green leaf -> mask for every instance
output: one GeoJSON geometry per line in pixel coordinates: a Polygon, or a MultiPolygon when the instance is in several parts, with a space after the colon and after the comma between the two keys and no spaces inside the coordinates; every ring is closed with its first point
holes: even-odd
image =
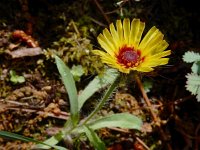
{"type": "Polygon", "coordinates": [[[104,74],[100,77],[100,76],[95,77],[87,86],[81,93],[78,97],[79,106],[79,110],[81,109],[83,105],[94,93],[103,88],[114,82],[114,81],[118,76],[118,72],[114,69],[107,69],[104,74]]]}
{"type": "Polygon", "coordinates": [[[80,65],[76,65],[78,66],[73,65],[71,69],[71,72],[73,76],[75,81],[80,81],[80,78],[84,73],[83,67],[80,65]]]}
{"type": "Polygon", "coordinates": [[[194,62],[191,68],[193,73],[199,74],[200,72],[200,62],[198,61],[199,62],[194,62]]]}
{"type": "Polygon", "coordinates": [[[76,125],[78,121],[79,117],[78,104],[78,98],[77,91],[76,87],[75,82],[71,73],[70,74],[70,70],[61,59],[57,56],[55,56],[56,64],[59,72],[61,76],[63,82],[68,94],[70,103],[70,111],[73,124],[76,125]]]}
{"type": "Polygon", "coordinates": [[[84,128],[84,131],[90,142],[94,147],[96,150],[106,150],[106,149],[105,145],[94,131],[95,130],[93,130],[87,126],[82,127],[84,128]]]}
{"type": "Polygon", "coordinates": [[[46,140],[43,142],[45,144],[39,144],[35,145],[35,148],[40,149],[50,149],[50,145],[52,147],[55,147],[59,150],[66,150],[68,149],[58,146],[54,146],[65,137],[64,136],[61,131],[60,133],[59,131],[59,133],[46,140]]]}
{"type": "Polygon", "coordinates": [[[9,74],[10,72],[10,81],[14,83],[14,84],[21,83],[25,82],[25,80],[24,76],[21,76],[17,75],[15,71],[14,70],[10,70],[9,74]]]}
{"type": "Polygon", "coordinates": [[[196,97],[198,102],[200,102],[200,88],[198,88],[197,96],[196,97]]]}
{"type": "Polygon", "coordinates": [[[5,131],[0,131],[0,136],[4,138],[9,138],[17,140],[20,140],[26,142],[31,142],[44,144],[42,142],[35,140],[31,138],[30,138],[17,134],[5,131]]]}
{"type": "MultiPolygon", "coordinates": [[[[119,114],[114,114],[103,117],[93,120],[89,123],[86,125],[88,126],[92,129],[94,130],[102,128],[111,127],[115,127],[131,129],[135,129],[140,130],[142,125],[142,123],[141,119],[131,114],[127,113],[117,113],[119,114]]],[[[77,132],[83,132],[83,127],[82,129],[81,127],[76,129],[77,132]]]]}
{"type": "Polygon", "coordinates": [[[188,63],[197,62],[195,61],[200,61],[200,54],[190,51],[186,52],[185,53],[183,56],[183,60],[188,63]]]}
{"type": "Polygon", "coordinates": [[[48,149],[52,147],[53,148],[61,150],[66,150],[66,148],[58,146],[53,146],[53,145],[42,142],[39,141],[34,139],[30,138],[17,134],[5,131],[0,131],[0,136],[4,138],[10,138],[16,140],[20,140],[26,142],[34,142],[34,143],[42,145],[48,147],[48,149]]]}
{"type": "MultiPolygon", "coordinates": [[[[73,127],[73,125],[70,117],[66,122],[63,128],[63,130],[62,130],[55,135],[51,137],[50,138],[45,140],[43,143],[54,145],[58,144],[66,135],[67,133],[67,131],[71,130],[73,127]]],[[[39,144],[38,143],[37,148],[48,149],[49,149],[49,147],[44,145],[39,144]]]]}
{"type": "Polygon", "coordinates": [[[146,93],[150,92],[151,89],[153,85],[153,82],[149,80],[145,80],[143,83],[144,89],[146,92],[146,93]]]}
{"type": "Polygon", "coordinates": [[[192,93],[194,95],[199,94],[200,82],[200,76],[198,74],[190,73],[192,74],[187,74],[186,76],[187,80],[186,85],[186,89],[192,93]]]}
{"type": "Polygon", "coordinates": [[[22,76],[18,76],[18,80],[17,78],[18,83],[22,83],[25,82],[25,78],[22,76]]]}
{"type": "Polygon", "coordinates": [[[96,129],[107,127],[116,127],[132,129],[138,129],[138,131],[141,127],[142,123],[141,119],[131,114],[127,113],[120,113],[118,114],[114,114],[110,115],[97,119],[93,121],[89,125],[89,127],[95,130],[96,129]]]}

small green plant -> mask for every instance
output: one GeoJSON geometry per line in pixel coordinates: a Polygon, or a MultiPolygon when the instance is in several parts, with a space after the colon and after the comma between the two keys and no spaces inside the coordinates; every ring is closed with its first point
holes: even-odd
{"type": "Polygon", "coordinates": [[[84,71],[82,66],[80,65],[75,66],[77,65],[73,65],[71,69],[71,72],[73,76],[75,81],[80,81],[82,75],[83,76],[84,75],[84,71]]]}
{"type": "Polygon", "coordinates": [[[144,80],[143,84],[144,88],[144,89],[146,92],[146,93],[150,92],[153,86],[153,82],[150,80],[146,80],[148,79],[144,80]]]}
{"type": "Polygon", "coordinates": [[[117,86],[119,81],[119,76],[118,72],[113,69],[108,69],[101,77],[97,76],[94,80],[89,83],[79,96],[77,92],[73,76],[70,71],[70,70],[61,59],[57,56],[55,56],[56,64],[60,74],[65,87],[68,93],[70,104],[70,114],[71,114],[70,118],[66,123],[63,128],[59,133],[43,142],[46,144],[39,144],[35,147],[43,149],[49,149],[50,147],[46,145],[51,145],[55,147],[55,145],[59,143],[60,140],[64,139],[64,140],[68,139],[69,145],[73,143],[69,141],[73,141],[73,137],[79,137],[81,133],[87,137],[92,145],[98,150],[102,150],[106,149],[105,145],[94,131],[101,128],[110,127],[116,127],[132,129],[140,129],[142,124],[142,120],[137,117],[128,113],[123,113],[113,114],[106,116],[98,116],[97,114],[107,100],[113,92],[117,86]],[[87,118],[80,119],[80,111],[84,103],[96,92],[100,89],[109,85],[110,84],[102,99],[96,107],[87,118]]]}
{"type": "Polygon", "coordinates": [[[124,113],[110,114],[106,116],[98,116],[98,112],[109,98],[117,86],[119,82],[119,73],[114,69],[105,69],[105,73],[100,76],[95,77],[86,87],[79,95],[75,85],[74,77],[71,71],[59,57],[55,55],[56,64],[62,80],[68,94],[70,105],[70,118],[66,122],[62,130],[54,136],[51,137],[45,141],[42,142],[13,133],[8,132],[4,131],[0,131],[0,136],[3,137],[21,140],[27,142],[33,142],[37,144],[32,148],[37,149],[48,149],[52,148],[60,150],[66,150],[67,148],[57,145],[62,139],[69,145],[73,145],[73,139],[78,138],[83,136],[87,137],[93,147],[98,150],[104,150],[106,149],[105,145],[98,135],[96,134],[95,130],[103,128],[115,127],[140,130],[142,123],[141,119],[133,115],[128,113],[124,113]],[[80,119],[80,111],[84,104],[93,94],[101,89],[108,87],[108,88],[100,101],[92,112],[86,118],[80,119]]]}
{"type": "Polygon", "coordinates": [[[183,61],[185,61],[187,63],[192,63],[191,69],[191,73],[188,73],[186,76],[187,80],[186,85],[186,89],[192,93],[194,95],[196,95],[197,101],[200,102],[200,54],[198,53],[193,52],[189,51],[187,52],[183,55],[183,61]]]}
{"type": "Polygon", "coordinates": [[[14,70],[10,70],[9,75],[10,73],[10,81],[15,84],[22,83],[26,82],[25,81],[25,80],[24,76],[21,76],[17,75],[15,71],[14,70]]]}

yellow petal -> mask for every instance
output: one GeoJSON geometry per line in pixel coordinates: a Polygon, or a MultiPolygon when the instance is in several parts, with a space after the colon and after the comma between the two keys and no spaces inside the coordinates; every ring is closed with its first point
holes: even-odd
{"type": "Polygon", "coordinates": [[[159,31],[155,26],[151,28],[147,33],[141,42],[138,49],[143,50],[144,50],[144,49],[151,40],[161,32],[159,31]]]}
{"type": "Polygon", "coordinates": [[[113,23],[111,24],[110,25],[110,31],[113,39],[117,48],[118,49],[119,49],[120,39],[119,41],[119,36],[117,32],[113,23]]]}
{"type": "Polygon", "coordinates": [[[150,39],[148,43],[146,43],[145,47],[144,47],[139,50],[142,50],[142,55],[144,56],[150,54],[148,53],[152,53],[153,48],[157,45],[159,45],[160,42],[162,42],[164,36],[160,31],[156,34],[154,34],[154,38],[151,39],[151,41],[150,39]]]}
{"type": "Polygon", "coordinates": [[[120,46],[121,45],[125,44],[122,42],[124,42],[123,39],[124,41],[123,32],[123,27],[121,21],[122,20],[117,20],[116,25],[118,35],[119,39],[120,46]]]}
{"type": "Polygon", "coordinates": [[[101,56],[102,57],[107,57],[112,58],[109,54],[100,50],[93,50],[92,52],[97,55],[101,56]]]}
{"type": "Polygon", "coordinates": [[[154,53],[158,53],[163,51],[170,45],[164,40],[160,43],[159,44],[152,52],[152,53],[156,54],[154,53]]]}
{"type": "Polygon", "coordinates": [[[158,58],[156,59],[152,59],[146,60],[146,62],[142,64],[143,68],[145,66],[151,67],[155,67],[160,65],[164,65],[168,63],[169,58],[158,58]]]}
{"type": "Polygon", "coordinates": [[[141,63],[141,66],[144,67],[153,67],[161,65],[167,64],[169,59],[167,58],[161,58],[169,55],[170,55],[171,51],[169,50],[167,51],[165,51],[154,55],[145,57],[144,62],[141,63]]]}
{"type": "Polygon", "coordinates": [[[169,44],[164,40],[160,41],[158,41],[158,42],[148,47],[148,50],[145,50],[150,52],[148,53],[149,52],[146,53],[143,51],[141,56],[144,57],[142,56],[149,55],[147,54],[153,55],[160,52],[164,51],[168,46],[169,44]]]}
{"type": "Polygon", "coordinates": [[[149,59],[152,59],[159,58],[167,56],[171,54],[171,50],[166,50],[168,51],[165,51],[155,54],[151,56],[148,56],[149,59]]]}
{"type": "Polygon", "coordinates": [[[124,36],[124,44],[127,45],[129,44],[129,40],[130,30],[130,20],[128,19],[124,19],[123,22],[124,36]]]}
{"type": "Polygon", "coordinates": [[[99,50],[93,50],[93,53],[100,56],[103,63],[112,64],[116,64],[117,63],[115,57],[114,58],[112,57],[108,54],[99,50]]]}
{"type": "Polygon", "coordinates": [[[153,68],[149,67],[145,67],[139,66],[136,68],[132,70],[136,70],[140,72],[149,72],[153,71],[153,68]]]}
{"type": "Polygon", "coordinates": [[[109,64],[116,64],[117,63],[115,59],[116,58],[114,58],[107,56],[103,56],[105,57],[101,57],[102,61],[109,64]]]}
{"type": "Polygon", "coordinates": [[[133,46],[136,50],[137,49],[140,41],[141,41],[142,34],[144,30],[145,26],[145,23],[142,22],[138,19],[133,19],[131,23],[131,27],[129,41],[129,45],[133,46]]]}
{"type": "Polygon", "coordinates": [[[103,35],[107,40],[107,44],[108,42],[110,46],[113,51],[115,52],[119,49],[117,49],[117,44],[116,46],[114,40],[112,36],[108,30],[107,28],[103,30],[103,35]]]}
{"type": "Polygon", "coordinates": [[[169,58],[163,58],[161,59],[160,60],[160,65],[164,65],[168,63],[169,62],[169,58]]]}
{"type": "Polygon", "coordinates": [[[108,53],[112,56],[114,56],[114,53],[115,51],[111,45],[105,37],[101,34],[97,37],[97,39],[102,48],[108,53]]]}
{"type": "Polygon", "coordinates": [[[127,74],[130,73],[131,69],[123,68],[125,67],[121,67],[119,68],[118,68],[120,72],[127,73],[127,74]]]}
{"type": "MultiPolygon", "coordinates": [[[[116,59],[116,58],[109,57],[108,55],[104,55],[107,53],[102,52],[104,53],[99,54],[101,55],[101,59],[103,63],[105,63],[111,67],[114,68],[118,69],[119,71],[125,73],[129,73],[131,69],[130,68],[126,68],[121,64],[118,63],[116,59]]],[[[99,50],[95,50],[97,51],[99,50]]],[[[98,53],[100,52],[96,52],[98,53]]]]}

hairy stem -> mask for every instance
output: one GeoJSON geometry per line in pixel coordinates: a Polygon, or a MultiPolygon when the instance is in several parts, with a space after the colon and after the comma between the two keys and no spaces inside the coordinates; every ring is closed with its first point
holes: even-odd
{"type": "Polygon", "coordinates": [[[89,115],[83,123],[83,125],[87,123],[93,116],[94,118],[94,115],[98,113],[98,112],[102,107],[106,101],[108,99],[115,89],[117,87],[118,83],[119,76],[117,77],[116,78],[114,82],[113,82],[107,90],[105,94],[100,102],[90,115],[89,115]]]}

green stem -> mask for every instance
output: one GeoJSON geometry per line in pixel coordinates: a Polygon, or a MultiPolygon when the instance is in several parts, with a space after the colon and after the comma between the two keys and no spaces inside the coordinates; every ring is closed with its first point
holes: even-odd
{"type": "Polygon", "coordinates": [[[85,125],[93,116],[94,118],[94,115],[98,113],[98,112],[102,107],[106,101],[110,96],[113,92],[117,86],[119,82],[119,80],[118,80],[120,75],[118,75],[115,80],[110,86],[104,95],[102,99],[95,109],[93,111],[86,119],[82,124],[83,125],[85,125]]]}

